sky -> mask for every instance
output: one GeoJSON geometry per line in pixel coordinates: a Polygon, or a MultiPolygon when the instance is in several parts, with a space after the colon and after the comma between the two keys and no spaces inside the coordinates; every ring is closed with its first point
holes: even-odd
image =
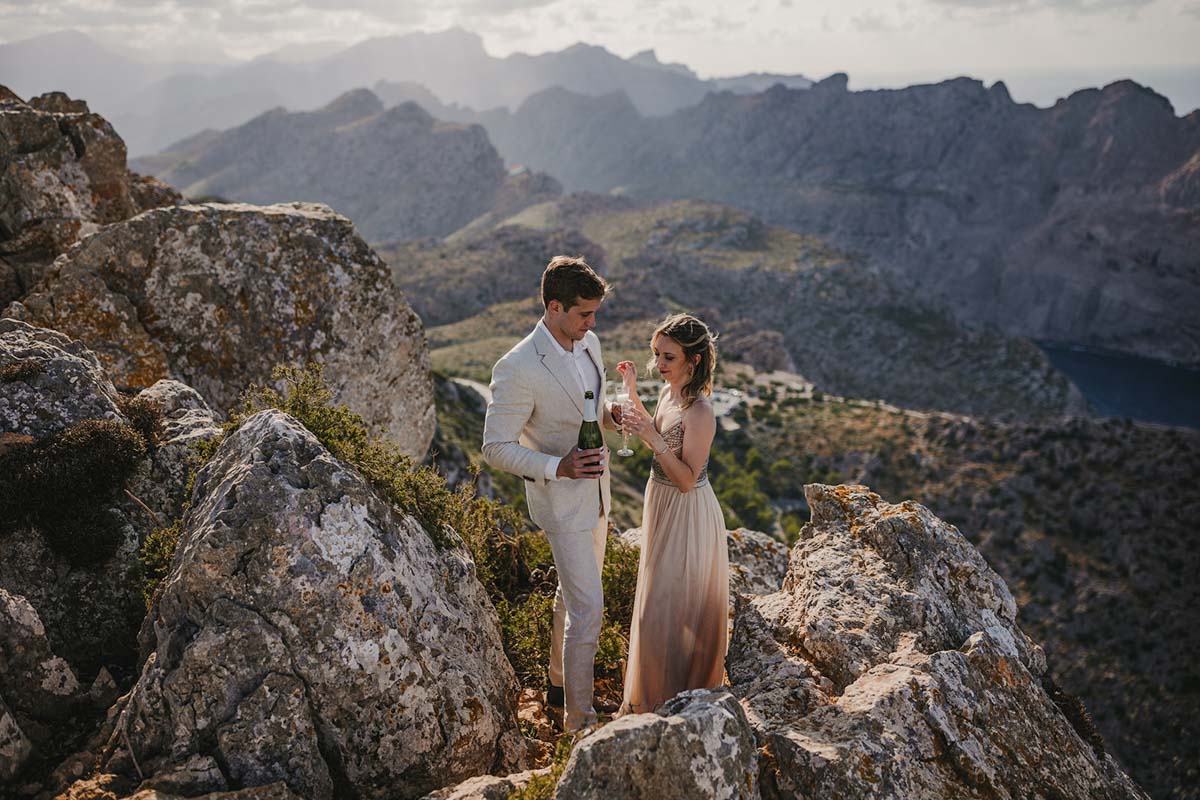
{"type": "Polygon", "coordinates": [[[762,71],[823,77],[834,72],[848,72],[852,89],[904,85],[966,75],[992,81],[1004,78],[1019,100],[1020,88],[1039,80],[1075,88],[1123,77],[1177,83],[1200,99],[1200,0],[751,0],[742,4],[718,0],[441,0],[423,3],[387,0],[0,0],[0,41],[9,42],[72,27],[119,49],[135,48],[152,56],[198,60],[247,59],[284,46],[347,44],[375,36],[460,27],[479,33],[491,55],[558,50],[578,42],[601,45],[622,57],[653,48],[661,60],[685,63],[704,78],[762,71]]]}

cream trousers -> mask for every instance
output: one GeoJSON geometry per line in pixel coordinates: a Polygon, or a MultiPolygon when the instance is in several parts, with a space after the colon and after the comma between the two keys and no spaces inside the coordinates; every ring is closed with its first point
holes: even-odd
{"type": "Polygon", "coordinates": [[[601,578],[607,535],[607,517],[601,514],[595,526],[589,530],[570,532],[547,532],[559,580],[554,602],[550,665],[550,683],[564,687],[565,701],[564,729],[574,730],[597,722],[597,716],[593,704],[594,663],[603,616],[603,592],[601,578]]]}

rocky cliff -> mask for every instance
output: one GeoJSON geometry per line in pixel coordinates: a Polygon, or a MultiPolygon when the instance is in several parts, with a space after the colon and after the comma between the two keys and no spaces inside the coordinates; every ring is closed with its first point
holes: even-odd
{"type": "Polygon", "coordinates": [[[1130,798],[1145,796],[1093,740],[1084,720],[1055,702],[1042,651],[1016,626],[1017,606],[1005,585],[961,534],[916,503],[888,504],[863,487],[810,485],[804,488],[813,515],[792,552],[788,576],[781,592],[750,600],[738,610],[728,661],[729,677],[760,741],[764,797],[826,796],[876,798],[941,797],[980,798],[1055,797],[1130,798]]]}
{"type": "Polygon", "coordinates": [[[510,179],[503,162],[479,125],[440,122],[411,101],[385,110],[379,99],[366,89],[349,92],[317,111],[290,113],[279,107],[218,135],[195,138],[138,165],[191,197],[213,197],[256,203],[302,200],[326,203],[353,220],[371,241],[445,235],[496,208],[511,213],[546,192],[558,194],[557,184],[544,177],[533,187],[519,175],[510,179]]]}
{"type": "Polygon", "coordinates": [[[881,269],[906,276],[963,320],[988,322],[1023,336],[1085,345],[1200,365],[1200,336],[1192,310],[1200,303],[1200,206],[1197,202],[1196,160],[1200,147],[1200,112],[1179,119],[1164,98],[1129,81],[1075,93],[1047,110],[1013,102],[1003,86],[962,79],[898,90],[848,92],[845,76],[834,76],[805,91],[775,87],[750,97],[721,93],[663,118],[644,117],[620,94],[598,99],[555,88],[529,98],[516,112],[479,117],[504,159],[554,174],[568,190],[617,191],[648,199],[696,198],[734,205],[802,233],[824,237],[836,246],[864,253],[881,269]]]}

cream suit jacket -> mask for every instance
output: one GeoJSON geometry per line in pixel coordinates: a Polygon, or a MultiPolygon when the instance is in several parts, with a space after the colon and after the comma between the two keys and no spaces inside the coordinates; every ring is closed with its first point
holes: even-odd
{"type": "MultiPolygon", "coordinates": [[[[562,479],[548,482],[544,476],[550,459],[568,455],[576,446],[584,409],[584,398],[575,375],[575,367],[560,354],[548,333],[537,327],[494,365],[491,386],[492,398],[487,407],[482,450],[488,465],[524,477],[529,514],[534,523],[547,532],[585,531],[594,528],[602,508],[606,516],[610,507],[610,477],[607,468],[600,479],[562,479]]],[[[602,392],[606,379],[598,337],[589,330],[584,341],[599,373],[602,392]]],[[[600,398],[601,427],[613,429],[612,420],[600,398]]]]}

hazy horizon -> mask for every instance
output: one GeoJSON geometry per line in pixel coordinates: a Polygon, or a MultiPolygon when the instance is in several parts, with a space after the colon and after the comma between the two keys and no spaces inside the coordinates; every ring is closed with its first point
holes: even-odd
{"type": "MultiPolygon", "coordinates": [[[[847,67],[824,73],[800,69],[783,74],[801,74],[816,81],[836,72],[846,72],[851,90],[889,89],[962,77],[978,79],[989,85],[1002,80],[1016,101],[1046,107],[1077,90],[1101,87],[1117,80],[1128,79],[1153,89],[1171,102],[1177,115],[1184,116],[1200,107],[1200,62],[1175,66],[1117,65],[1106,67],[1072,67],[1033,69],[1014,68],[1005,72],[957,70],[949,66],[942,70],[932,69],[854,70],[847,67]]],[[[177,60],[176,64],[192,64],[214,67],[231,67],[270,55],[284,60],[322,57],[377,37],[370,36],[351,41],[295,42],[240,58],[224,53],[209,61],[177,60]]],[[[33,36],[0,38],[0,46],[73,31],[87,35],[107,50],[129,58],[161,63],[172,63],[157,53],[107,39],[74,26],[33,36]]],[[[682,62],[704,79],[731,77],[735,74],[706,74],[696,65],[682,62]]],[[[485,52],[496,58],[518,53],[497,53],[482,36],[485,52]]],[[[628,58],[641,51],[622,53],[605,47],[616,56],[628,58]]],[[[656,48],[646,48],[654,51],[661,62],[670,63],[656,48]]],[[[780,72],[763,67],[745,72],[780,72]]],[[[446,31],[407,31],[411,33],[437,34],[446,31]]],[[[601,47],[606,45],[590,42],[576,42],[601,47]]],[[[530,55],[554,51],[543,50],[530,55]]]]}

